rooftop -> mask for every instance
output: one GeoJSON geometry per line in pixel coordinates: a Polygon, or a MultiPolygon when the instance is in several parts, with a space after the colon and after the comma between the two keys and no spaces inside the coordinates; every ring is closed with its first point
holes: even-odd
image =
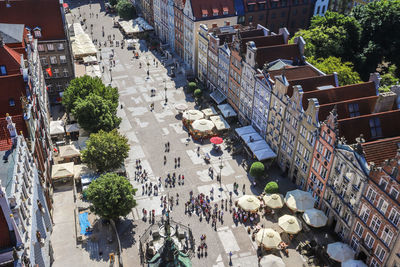
{"type": "Polygon", "coordinates": [[[14,150],[14,149],[4,151],[0,151],[0,178],[1,186],[6,189],[6,193],[9,194],[11,189],[13,178],[13,174],[15,162],[14,155],[15,155],[14,150]]]}
{"type": "Polygon", "coordinates": [[[6,1],[0,1],[0,22],[4,23],[21,24],[21,23],[32,29],[39,27],[41,30],[42,37],[38,40],[53,40],[66,39],[64,28],[59,0],[26,0],[22,1],[16,0],[9,0],[10,7],[6,7],[6,1]]]}
{"type": "Polygon", "coordinates": [[[14,24],[4,23],[0,23],[0,35],[3,39],[4,44],[15,43],[21,43],[23,40],[24,30],[25,28],[23,24],[14,24]]]}
{"type": "Polygon", "coordinates": [[[20,54],[13,49],[11,48],[7,45],[2,45],[4,46],[0,46],[0,65],[5,65],[6,67],[7,74],[16,74],[20,73],[21,63],[21,54],[20,54]]]}
{"type": "Polygon", "coordinates": [[[335,87],[336,85],[335,75],[326,75],[324,76],[318,76],[310,77],[299,79],[288,80],[290,85],[288,89],[287,96],[291,97],[293,93],[293,86],[298,85],[302,87],[303,92],[308,92],[316,90],[323,90],[320,88],[326,88],[335,87]]]}
{"type": "Polygon", "coordinates": [[[321,76],[323,75],[314,68],[308,65],[304,65],[302,66],[294,66],[296,67],[289,66],[282,68],[283,69],[268,71],[268,72],[272,80],[275,80],[275,77],[284,74],[288,81],[308,78],[313,77],[321,76]]]}
{"type": "Polygon", "coordinates": [[[200,1],[196,0],[192,0],[191,3],[193,14],[196,20],[202,20],[213,19],[218,17],[222,17],[235,16],[235,12],[234,3],[232,0],[221,0],[217,1],[211,0],[202,0],[200,1]]]}
{"type": "Polygon", "coordinates": [[[258,66],[258,68],[263,68],[263,67],[265,63],[269,63],[278,59],[282,59],[291,60],[294,62],[298,62],[302,60],[302,56],[300,52],[300,50],[297,44],[283,44],[281,45],[268,46],[262,47],[258,47],[257,49],[256,58],[256,62],[258,66]]]}
{"type": "Polygon", "coordinates": [[[367,163],[373,162],[377,165],[382,164],[386,159],[390,159],[395,158],[397,152],[400,147],[400,136],[395,137],[383,139],[375,141],[363,143],[362,146],[365,156],[367,163]]]}
{"type": "MultiPolygon", "coordinates": [[[[10,236],[10,232],[8,228],[8,224],[6,220],[5,215],[0,205],[0,251],[11,247],[12,245],[11,239],[10,236]]],[[[1,261],[0,264],[2,263],[1,261]]]]}
{"type": "Polygon", "coordinates": [[[254,42],[254,43],[257,48],[262,47],[280,45],[286,44],[284,40],[283,35],[269,35],[267,36],[261,36],[245,38],[242,38],[242,41],[240,45],[240,49],[241,53],[246,53],[247,43],[251,41],[254,42]]]}

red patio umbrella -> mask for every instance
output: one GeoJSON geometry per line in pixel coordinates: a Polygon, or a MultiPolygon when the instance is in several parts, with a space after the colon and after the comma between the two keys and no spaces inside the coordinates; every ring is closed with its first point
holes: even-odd
{"type": "Polygon", "coordinates": [[[212,137],[210,140],[210,142],[217,145],[223,143],[223,139],[220,137],[212,137]]]}

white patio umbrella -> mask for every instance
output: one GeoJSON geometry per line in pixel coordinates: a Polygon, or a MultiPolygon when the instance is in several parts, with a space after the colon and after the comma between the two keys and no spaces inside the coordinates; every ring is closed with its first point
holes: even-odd
{"type": "Polygon", "coordinates": [[[63,158],[70,158],[80,156],[80,152],[75,146],[71,145],[65,145],[67,146],[63,146],[59,147],[59,156],[63,158]]]}
{"type": "Polygon", "coordinates": [[[190,110],[183,112],[183,118],[186,120],[193,121],[198,120],[204,118],[204,114],[200,111],[196,110],[190,110]]]}
{"type": "Polygon", "coordinates": [[[277,248],[281,241],[282,241],[280,236],[279,233],[274,230],[270,228],[263,228],[258,232],[256,236],[256,240],[257,244],[262,245],[266,248],[268,249],[277,248]]]}
{"type": "Polygon", "coordinates": [[[261,267],[286,267],[285,263],[283,262],[282,258],[279,257],[272,254],[269,254],[261,259],[260,264],[261,267]]]}
{"type": "Polygon", "coordinates": [[[211,131],[214,127],[215,126],[213,122],[209,120],[203,119],[198,119],[200,120],[195,120],[192,124],[192,128],[197,131],[202,132],[204,132],[211,131]]]}
{"type": "Polygon", "coordinates": [[[315,201],[310,193],[301,190],[295,189],[297,190],[288,191],[285,196],[285,202],[286,204],[291,210],[296,211],[303,212],[308,209],[310,209],[314,207],[314,203],[315,201]]]}
{"type": "Polygon", "coordinates": [[[322,227],[326,225],[328,220],[327,216],[320,210],[313,208],[314,209],[310,209],[306,210],[302,216],[305,222],[309,225],[315,227],[322,227]]]}
{"type": "Polygon", "coordinates": [[[340,242],[336,242],[334,243],[328,244],[327,251],[328,255],[334,260],[340,262],[344,262],[354,258],[355,253],[350,246],[344,243],[340,242]]]}
{"type": "Polygon", "coordinates": [[[278,225],[287,233],[292,234],[296,234],[302,230],[302,226],[300,221],[295,216],[287,215],[282,215],[278,220],[278,225]]]}
{"type": "Polygon", "coordinates": [[[248,211],[257,211],[260,206],[261,203],[260,202],[255,196],[251,195],[244,195],[238,199],[238,204],[243,210],[248,211]]]}
{"type": "Polygon", "coordinates": [[[189,109],[188,108],[187,104],[183,103],[176,103],[178,104],[174,104],[176,105],[174,106],[177,111],[181,112],[187,110],[185,109],[189,109]]]}
{"type": "Polygon", "coordinates": [[[280,194],[268,194],[263,197],[263,198],[265,205],[266,205],[271,208],[274,209],[278,208],[282,208],[284,204],[283,196],[280,194]]]}
{"type": "Polygon", "coordinates": [[[57,164],[53,165],[52,168],[52,179],[57,179],[70,177],[74,177],[74,163],[72,162],[68,162],[70,163],[57,164]]]}
{"type": "Polygon", "coordinates": [[[363,262],[359,260],[350,259],[352,260],[348,260],[344,262],[342,262],[341,266],[344,267],[367,267],[367,265],[363,262]]]}

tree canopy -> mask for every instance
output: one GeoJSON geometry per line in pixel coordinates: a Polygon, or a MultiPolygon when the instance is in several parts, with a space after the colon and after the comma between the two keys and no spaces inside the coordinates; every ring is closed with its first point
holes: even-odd
{"type": "Polygon", "coordinates": [[[361,79],[358,73],[354,69],[352,62],[344,62],[339,58],[334,57],[322,58],[315,59],[312,57],[308,59],[309,64],[310,63],[323,72],[327,74],[331,74],[335,72],[337,73],[340,86],[351,84],[355,84],[361,82],[361,79]]]}
{"type": "Polygon", "coordinates": [[[132,18],[135,12],[135,9],[133,5],[130,1],[126,0],[119,0],[117,4],[116,3],[116,8],[119,16],[124,19],[128,20],[132,18]]]}
{"type": "Polygon", "coordinates": [[[124,160],[128,157],[128,153],[130,149],[127,138],[119,134],[117,130],[115,129],[110,132],[106,132],[101,130],[97,133],[91,134],[86,147],[81,153],[83,162],[88,164],[88,166],[102,173],[103,172],[114,170],[122,166],[124,162],[124,160]]]}
{"type": "Polygon", "coordinates": [[[112,219],[114,220],[127,215],[131,212],[132,208],[136,206],[136,202],[134,196],[136,191],[127,178],[118,175],[113,173],[108,173],[102,175],[90,184],[86,192],[87,198],[92,204],[90,208],[95,214],[105,219],[112,219]]]}
{"type": "Polygon", "coordinates": [[[268,183],[267,184],[264,189],[265,193],[269,194],[278,193],[279,193],[279,187],[277,183],[273,181],[272,181],[268,183]]]}
{"type": "Polygon", "coordinates": [[[68,112],[72,112],[75,106],[75,102],[80,99],[84,99],[91,94],[94,94],[102,97],[102,98],[110,101],[111,107],[112,109],[116,109],[118,105],[118,101],[119,97],[118,89],[113,87],[104,85],[99,77],[93,78],[87,75],[76,78],[70,81],[69,86],[65,90],[63,94],[62,103],[65,107],[68,112]]]}
{"type": "Polygon", "coordinates": [[[72,113],[82,128],[91,133],[100,131],[98,130],[110,131],[118,127],[121,122],[121,118],[116,115],[116,109],[110,100],[106,100],[99,96],[94,94],[90,94],[90,95],[83,99],[79,98],[75,103],[75,107],[72,111],[72,113]]]}
{"type": "Polygon", "coordinates": [[[263,176],[265,168],[263,163],[259,162],[255,162],[251,165],[250,170],[250,175],[256,178],[257,179],[261,178],[263,176]]]}

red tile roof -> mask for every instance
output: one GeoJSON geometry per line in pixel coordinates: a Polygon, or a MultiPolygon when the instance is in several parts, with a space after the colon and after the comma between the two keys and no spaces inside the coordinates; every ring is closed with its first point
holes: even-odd
{"type": "Polygon", "coordinates": [[[288,80],[290,85],[288,89],[287,96],[291,97],[293,93],[293,86],[298,85],[302,87],[303,92],[307,92],[311,91],[318,90],[318,87],[331,85],[335,87],[335,76],[333,75],[326,75],[324,76],[317,76],[298,79],[288,80]]]}
{"type": "Polygon", "coordinates": [[[8,224],[6,220],[5,215],[1,207],[0,208],[0,250],[7,249],[5,248],[10,248],[12,245],[10,236],[10,232],[8,228],[8,224]]]}
{"type": "Polygon", "coordinates": [[[400,110],[393,110],[389,111],[380,113],[375,113],[367,115],[339,120],[338,119],[339,136],[344,136],[349,143],[355,143],[355,139],[361,135],[362,133],[366,142],[373,141],[379,139],[393,137],[398,136],[400,132],[400,123],[398,123],[400,120],[400,110]],[[370,125],[376,118],[380,124],[381,132],[380,136],[372,136],[371,131],[370,125]]]}
{"type": "Polygon", "coordinates": [[[212,19],[217,17],[230,16],[235,16],[234,1],[230,0],[217,0],[219,1],[211,0],[192,0],[191,5],[194,17],[198,20],[212,19]],[[214,11],[218,11],[218,16],[214,16],[214,11]],[[226,10],[227,8],[227,14],[224,14],[224,10],[226,10]],[[206,12],[207,16],[208,17],[203,17],[203,16],[206,12]]]}
{"type": "Polygon", "coordinates": [[[0,22],[7,23],[24,24],[32,29],[38,26],[42,31],[42,37],[38,40],[52,40],[65,39],[65,36],[59,0],[9,0],[11,7],[7,8],[6,5],[6,1],[0,1],[0,22]]]}
{"type": "Polygon", "coordinates": [[[240,31],[240,37],[241,39],[255,37],[260,36],[264,36],[264,30],[262,29],[250,29],[252,30],[248,30],[240,31]]]}
{"type": "Polygon", "coordinates": [[[379,96],[370,96],[368,97],[353,99],[336,103],[331,103],[320,105],[318,116],[319,115],[319,121],[323,121],[329,116],[330,110],[331,112],[336,104],[337,109],[338,119],[344,119],[350,117],[349,104],[358,104],[359,112],[360,116],[369,114],[373,112],[377,100],[378,100],[379,96]]]}
{"type": "Polygon", "coordinates": [[[9,113],[11,115],[21,115],[22,109],[20,97],[26,94],[26,89],[25,83],[21,74],[11,74],[13,75],[0,76],[0,116],[5,116],[6,113],[9,113]],[[9,106],[9,102],[10,98],[13,98],[15,105],[14,107],[9,106]]]}
{"type": "Polygon", "coordinates": [[[240,50],[242,53],[246,53],[247,43],[252,40],[255,44],[256,48],[270,46],[281,45],[286,44],[284,40],[283,35],[270,35],[268,36],[264,36],[250,37],[241,39],[240,50]]]}
{"type": "MultiPolygon", "coordinates": [[[[5,117],[1,118],[0,119],[0,151],[5,151],[10,149],[11,147],[11,141],[8,129],[7,128],[7,123],[5,119],[5,117]]],[[[15,125],[18,135],[22,131],[25,137],[28,137],[28,134],[25,121],[24,120],[22,115],[15,115],[11,117],[15,125]]]]}
{"type": "Polygon", "coordinates": [[[284,68],[277,70],[268,71],[272,80],[275,80],[275,76],[278,76],[283,74],[284,73],[286,78],[290,81],[291,80],[301,79],[305,78],[321,76],[323,75],[320,73],[314,68],[308,65],[303,65],[305,66],[296,66],[294,67],[288,66],[284,68]]]}
{"type": "Polygon", "coordinates": [[[363,143],[362,146],[364,153],[365,158],[368,163],[373,162],[377,165],[381,164],[387,159],[391,159],[395,158],[400,142],[400,136],[378,140],[376,141],[363,143]]]}
{"type": "Polygon", "coordinates": [[[365,97],[372,96],[376,95],[375,83],[372,81],[368,82],[356,84],[343,86],[322,90],[317,90],[309,92],[305,92],[303,96],[303,107],[305,111],[308,106],[308,99],[313,98],[318,99],[319,104],[322,105],[329,103],[334,103],[352,99],[365,97]]]}
{"type": "Polygon", "coordinates": [[[3,45],[3,47],[0,47],[0,65],[5,65],[7,70],[7,75],[20,73],[21,61],[21,54],[15,51],[11,48],[6,45],[3,45]]]}
{"type": "Polygon", "coordinates": [[[299,48],[297,44],[285,44],[281,45],[260,47],[257,48],[256,61],[259,69],[263,67],[265,63],[269,63],[278,59],[283,59],[296,61],[297,60],[301,60],[301,54],[299,48]]]}

